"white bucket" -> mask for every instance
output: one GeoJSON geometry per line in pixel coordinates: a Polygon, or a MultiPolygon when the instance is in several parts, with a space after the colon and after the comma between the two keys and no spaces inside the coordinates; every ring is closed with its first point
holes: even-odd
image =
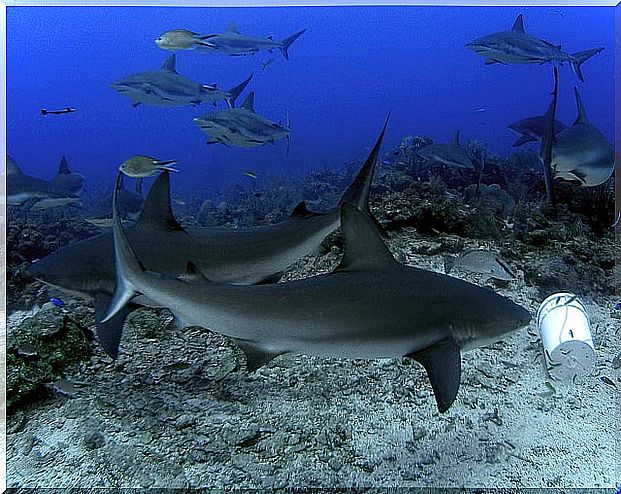
{"type": "Polygon", "coordinates": [[[595,352],[590,329],[590,322],[584,306],[578,299],[576,295],[571,293],[557,293],[548,297],[541,303],[537,315],[537,322],[542,342],[545,350],[548,373],[552,379],[567,381],[573,380],[577,376],[588,374],[595,368],[595,352]]]}

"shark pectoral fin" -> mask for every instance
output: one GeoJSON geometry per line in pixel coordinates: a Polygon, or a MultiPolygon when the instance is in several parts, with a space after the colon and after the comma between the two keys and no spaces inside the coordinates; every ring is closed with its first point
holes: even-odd
{"type": "Polygon", "coordinates": [[[183,281],[192,282],[207,282],[211,283],[211,280],[208,279],[192,261],[188,261],[186,268],[186,272],[176,278],[183,281]]]}
{"type": "Polygon", "coordinates": [[[287,352],[269,351],[256,345],[250,340],[239,339],[235,338],[234,340],[243,351],[246,356],[246,364],[248,372],[253,372],[266,364],[276,357],[287,352]]]}
{"type": "Polygon", "coordinates": [[[461,356],[459,346],[451,339],[445,339],[423,350],[411,353],[406,356],[415,360],[421,364],[425,368],[431,384],[440,413],[445,413],[455,400],[460,385],[461,369],[461,356]]]}
{"type": "Polygon", "coordinates": [[[133,304],[128,304],[106,322],[100,322],[103,318],[111,300],[111,296],[105,293],[99,293],[95,295],[94,301],[95,317],[97,324],[97,339],[104,350],[111,358],[116,359],[118,355],[119,346],[122,335],[124,322],[126,318],[137,306],[133,304]]]}
{"type": "Polygon", "coordinates": [[[132,101],[132,107],[136,108],[138,106],[142,103],[138,101],[134,101],[133,103],[132,101]]]}
{"type": "Polygon", "coordinates": [[[516,140],[513,144],[512,146],[514,147],[518,147],[524,144],[535,140],[534,138],[528,135],[523,135],[517,139],[516,140]]]}
{"type": "Polygon", "coordinates": [[[486,59],[484,63],[486,65],[490,65],[498,63],[501,63],[496,60],[492,59],[486,59]]]}
{"type": "Polygon", "coordinates": [[[306,218],[318,215],[322,213],[316,213],[309,210],[306,205],[305,201],[301,201],[301,202],[297,204],[290,214],[290,217],[295,218],[306,218]]]}
{"type": "Polygon", "coordinates": [[[261,285],[264,284],[273,284],[278,282],[282,276],[284,271],[279,271],[279,272],[269,275],[262,279],[259,282],[255,283],[261,285]]]}

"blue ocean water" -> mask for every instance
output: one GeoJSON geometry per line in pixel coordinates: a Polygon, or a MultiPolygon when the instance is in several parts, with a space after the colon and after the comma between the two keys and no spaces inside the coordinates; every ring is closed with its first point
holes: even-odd
{"type": "Polygon", "coordinates": [[[26,173],[48,178],[55,174],[61,155],[66,155],[71,167],[85,176],[87,187],[110,182],[120,163],[133,154],[144,154],[164,159],[178,159],[181,172],[175,176],[174,187],[196,191],[213,191],[251,182],[242,172],[250,169],[261,177],[277,174],[298,177],[323,166],[338,168],[345,161],[364,158],[389,111],[392,116],[384,148],[388,150],[408,134],[429,136],[438,142],[446,142],[458,128],[464,140],[477,139],[502,156],[510,153],[515,136],[505,127],[511,122],[546,112],[553,83],[550,65],[484,65],[483,58],[464,47],[467,42],[485,34],[510,29],[517,15],[523,12],[526,32],[558,44],[571,53],[601,46],[606,49],[583,65],[586,83],[580,83],[567,65],[561,68],[558,118],[570,125],[576,116],[572,87],[579,86],[589,118],[612,142],[614,125],[613,91],[614,31],[614,8],[436,7],[402,7],[223,8],[81,7],[7,7],[7,150],[26,173]],[[183,28],[202,33],[222,32],[234,21],[241,33],[283,39],[305,27],[309,30],[292,45],[288,62],[278,52],[242,57],[203,54],[195,51],[177,52],[177,71],[190,79],[228,89],[253,73],[254,79],[239,101],[251,90],[255,92],[255,110],[278,123],[289,111],[291,120],[291,148],[288,154],[284,141],[248,150],[205,144],[206,137],[191,120],[214,109],[208,104],[182,108],[136,107],[108,86],[111,82],[137,72],[157,69],[170,54],[154,44],[155,37],[170,29],[183,28]],[[42,117],[39,110],[69,107],[78,108],[75,114],[42,117]],[[272,58],[276,61],[262,71],[261,62],[272,58]]]}

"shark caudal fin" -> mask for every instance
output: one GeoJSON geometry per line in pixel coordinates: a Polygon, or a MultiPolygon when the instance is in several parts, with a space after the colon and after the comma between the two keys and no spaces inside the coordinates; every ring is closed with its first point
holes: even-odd
{"type": "Polygon", "coordinates": [[[253,77],[253,73],[249,77],[239,84],[228,91],[229,95],[226,99],[227,105],[228,103],[229,108],[234,108],[236,100],[244,89],[245,89],[250,82],[253,77]]]}
{"type": "Polygon", "coordinates": [[[120,171],[118,174],[113,196],[113,233],[116,283],[113,295],[108,307],[100,322],[105,323],[111,320],[116,316],[126,310],[126,306],[134,296],[138,294],[134,286],[134,280],[144,273],[145,269],[137,258],[129,243],[127,235],[122,225],[117,204],[117,195],[120,185],[122,174],[120,171]]]}
{"type": "Polygon", "coordinates": [[[576,75],[581,82],[584,82],[584,78],[581,69],[582,64],[595,55],[599,53],[605,49],[601,47],[575,53],[570,55],[570,63],[573,70],[576,75]]]}
{"type": "Polygon", "coordinates": [[[280,49],[283,55],[283,56],[286,60],[290,60],[289,59],[288,49],[292,43],[304,33],[305,33],[307,29],[304,29],[300,31],[289,37],[285,39],[281,42],[280,49]]]}
{"type": "Polygon", "coordinates": [[[388,123],[390,114],[386,119],[381,132],[362,167],[350,185],[345,191],[340,199],[339,204],[347,203],[351,204],[370,217],[374,218],[371,213],[369,207],[369,199],[370,191],[376,165],[379,158],[379,153],[388,123]]]}
{"type": "Polygon", "coordinates": [[[539,151],[539,156],[542,163],[547,196],[551,204],[554,205],[554,199],[552,179],[552,148],[555,137],[555,120],[558,92],[558,69],[554,66],[554,89],[552,93],[553,99],[546,114],[546,120],[539,151]]]}

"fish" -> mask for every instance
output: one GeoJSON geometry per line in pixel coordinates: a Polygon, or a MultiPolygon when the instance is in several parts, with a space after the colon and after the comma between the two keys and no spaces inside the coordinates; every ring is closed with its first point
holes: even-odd
{"type": "Polygon", "coordinates": [[[215,103],[225,100],[230,108],[234,108],[236,99],[252,79],[252,74],[241,83],[227,91],[219,90],[216,85],[205,85],[181,76],[176,69],[176,55],[172,53],[158,70],[136,73],[110,84],[110,87],[119,93],[130,98],[134,107],[144,104],[161,107],[197,106],[203,102],[215,103]]]}
{"type": "Polygon", "coordinates": [[[423,365],[429,378],[439,413],[445,413],[457,398],[461,377],[461,352],[493,342],[529,323],[532,316],[526,309],[491,290],[442,274],[399,264],[384,243],[376,223],[351,203],[343,202],[339,208],[345,247],[341,262],[331,273],[293,281],[263,286],[237,286],[220,284],[208,279],[192,261],[188,262],[186,276],[178,279],[146,271],[116,213],[113,227],[116,274],[115,292],[103,317],[104,323],[123,311],[127,303],[138,295],[142,295],[171,310],[183,324],[208,328],[234,340],[245,353],[248,371],[253,371],[282,354],[300,354],[323,357],[367,359],[408,357],[423,365]]]}
{"type": "Polygon", "coordinates": [[[460,136],[459,131],[456,131],[450,143],[442,144],[429,144],[423,147],[418,150],[418,155],[429,162],[438,162],[448,166],[452,166],[460,168],[474,169],[474,166],[470,158],[460,144],[460,136]]]}
{"type": "MultiPolygon", "coordinates": [[[[108,218],[93,218],[85,219],[85,221],[99,228],[112,228],[112,217],[108,218]]],[[[126,226],[134,223],[129,220],[124,220],[123,224],[126,226]]]]}
{"type": "Polygon", "coordinates": [[[290,139],[290,132],[288,118],[285,125],[275,123],[257,114],[254,109],[254,92],[250,92],[244,101],[241,107],[226,109],[208,113],[202,117],[194,118],[194,123],[205,133],[209,135],[207,144],[221,143],[227,146],[250,148],[272,143],[279,139],[286,138],[289,147],[290,139]]]}
{"type": "Polygon", "coordinates": [[[573,125],[555,134],[552,145],[551,162],[551,167],[554,178],[560,178],[571,181],[577,181],[581,186],[590,187],[601,185],[611,177],[614,171],[615,161],[614,147],[606,137],[592,124],[588,120],[578,89],[574,86],[574,92],[577,109],[577,117],[573,125]]]}
{"type": "Polygon", "coordinates": [[[63,300],[57,297],[53,297],[48,301],[51,303],[55,306],[59,308],[61,308],[65,307],[65,304],[63,300]]]}
{"type": "Polygon", "coordinates": [[[235,23],[230,23],[225,32],[218,34],[201,35],[199,38],[202,42],[206,42],[211,46],[205,46],[197,43],[196,48],[200,51],[207,53],[218,53],[233,56],[237,56],[252,55],[262,50],[271,52],[275,49],[279,49],[286,60],[290,60],[288,51],[292,43],[308,30],[306,29],[299,31],[280,42],[274,41],[271,36],[265,38],[241,34],[238,30],[235,23]]]}
{"type": "MultiPolygon", "coordinates": [[[[135,224],[127,228],[127,233],[142,262],[152,271],[175,277],[185,273],[187,261],[191,259],[205,275],[215,282],[239,285],[268,284],[277,282],[285,269],[297,260],[319,248],[326,237],[340,226],[340,213],[337,207],[322,213],[310,211],[303,200],[294,208],[289,218],[276,224],[245,229],[182,227],[173,216],[170,197],[170,173],[165,171],[155,179],[135,224]]],[[[113,243],[111,231],[106,232],[65,246],[28,266],[28,275],[65,292],[92,300],[94,304],[99,343],[112,359],[117,357],[125,317],[134,309],[141,306],[152,306],[153,302],[140,296],[113,320],[105,324],[100,323],[115,285],[113,243]]],[[[351,202],[376,222],[368,206],[371,185],[388,120],[386,120],[380,136],[349,187],[344,192],[339,203],[351,202]]],[[[117,188],[117,209],[121,209],[122,175],[117,188]]]]}
{"type": "Polygon", "coordinates": [[[52,180],[46,180],[25,174],[21,170],[13,158],[6,154],[7,166],[7,204],[10,206],[20,206],[26,203],[36,202],[45,199],[56,199],[77,198],[81,192],[83,188],[84,179],[82,175],[75,173],[70,170],[65,157],[61,159],[57,175],[52,180]]]}
{"type": "Polygon", "coordinates": [[[184,29],[176,29],[167,31],[155,39],[156,45],[162,49],[170,51],[185,50],[192,50],[200,46],[211,48],[215,48],[216,46],[202,39],[200,34],[184,29]]]}
{"type": "Polygon", "coordinates": [[[568,62],[579,80],[583,82],[584,78],[581,68],[584,63],[592,57],[605,49],[600,47],[571,54],[564,52],[561,46],[553,44],[526,33],[524,28],[523,15],[519,13],[511,30],[498,32],[481,37],[465,45],[479,55],[485,57],[485,65],[500,64],[522,64],[535,63],[539,64],[550,63],[562,65],[568,62]]]}
{"type": "Polygon", "coordinates": [[[179,171],[171,166],[179,161],[177,160],[158,160],[158,159],[142,155],[135,155],[124,161],[120,166],[119,170],[126,176],[134,178],[144,178],[153,176],[163,170],[174,172],[179,171]]]}
{"type": "Polygon", "coordinates": [[[33,204],[29,211],[43,211],[61,207],[66,207],[70,206],[74,207],[83,208],[83,206],[79,198],[75,197],[68,197],[64,198],[50,198],[42,199],[33,204]]]}
{"type": "Polygon", "coordinates": [[[268,66],[275,62],[275,58],[271,58],[267,60],[263,60],[261,63],[262,69],[263,71],[267,69],[268,66]]]}
{"type": "Polygon", "coordinates": [[[477,107],[472,110],[476,113],[479,113],[487,111],[487,108],[483,107],[477,107]]]}
{"type": "Polygon", "coordinates": [[[245,173],[243,174],[251,178],[256,179],[258,178],[257,174],[251,171],[246,170],[246,171],[242,172],[245,173]]]}
{"type": "Polygon", "coordinates": [[[41,111],[41,115],[46,116],[46,115],[55,114],[55,115],[66,114],[72,113],[77,111],[75,108],[67,107],[66,108],[58,110],[52,110],[42,109],[41,111]]]}
{"type": "Polygon", "coordinates": [[[444,256],[445,272],[447,274],[451,272],[455,267],[468,271],[485,275],[488,278],[492,278],[505,281],[509,281],[515,279],[515,275],[505,261],[495,252],[487,250],[470,249],[457,256],[444,256]]]}
{"type": "MultiPolygon", "coordinates": [[[[540,141],[545,129],[546,119],[545,115],[522,119],[509,125],[508,128],[513,131],[520,137],[513,143],[513,147],[517,147],[529,142],[536,141],[540,141]]],[[[554,129],[555,135],[568,127],[562,122],[555,119],[554,122],[554,129]]]]}

